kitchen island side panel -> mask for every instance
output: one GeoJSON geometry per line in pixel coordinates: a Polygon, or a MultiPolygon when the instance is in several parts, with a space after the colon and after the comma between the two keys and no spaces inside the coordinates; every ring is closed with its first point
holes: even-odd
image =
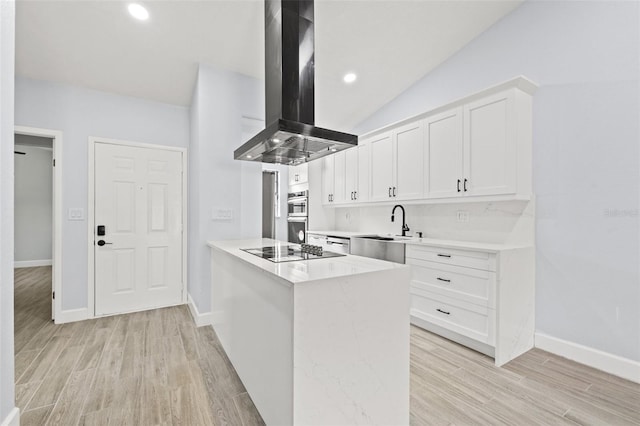
{"type": "Polygon", "coordinates": [[[395,269],[304,283],[294,286],[294,425],[409,425],[409,293],[410,267],[400,267],[395,269]]]}
{"type": "Polygon", "coordinates": [[[293,360],[292,356],[293,318],[293,288],[291,284],[220,249],[212,247],[211,253],[212,267],[212,304],[214,311],[213,326],[224,349],[259,412],[267,425],[293,425],[293,360]]]}

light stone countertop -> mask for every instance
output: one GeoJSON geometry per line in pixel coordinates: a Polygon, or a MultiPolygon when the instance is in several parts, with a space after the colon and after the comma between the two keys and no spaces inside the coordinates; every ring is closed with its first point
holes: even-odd
{"type": "Polygon", "coordinates": [[[410,245],[421,245],[438,247],[443,248],[479,251],[497,253],[501,251],[510,250],[527,247],[526,245],[509,244],[450,240],[429,238],[403,237],[396,235],[372,232],[340,231],[328,231],[322,230],[320,231],[308,231],[308,234],[325,235],[330,235],[340,237],[348,238],[371,235],[377,235],[387,237],[399,238],[399,240],[393,241],[389,241],[389,243],[402,243],[410,245]]]}
{"type": "Polygon", "coordinates": [[[391,262],[351,255],[321,259],[305,260],[275,263],[240,250],[268,246],[288,246],[290,243],[269,239],[246,239],[242,240],[210,241],[206,244],[212,248],[221,250],[282,279],[292,284],[297,284],[312,281],[342,277],[400,268],[407,268],[408,266],[391,262]]]}

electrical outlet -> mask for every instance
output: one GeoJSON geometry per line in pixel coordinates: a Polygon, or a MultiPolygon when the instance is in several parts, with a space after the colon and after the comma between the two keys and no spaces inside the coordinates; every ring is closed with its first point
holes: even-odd
{"type": "Polygon", "coordinates": [[[231,209],[224,209],[214,208],[212,214],[212,219],[215,220],[232,220],[233,218],[233,210],[231,209]]]}
{"type": "Polygon", "coordinates": [[[457,211],[457,222],[462,223],[468,223],[469,221],[469,212],[467,211],[457,211]]]}

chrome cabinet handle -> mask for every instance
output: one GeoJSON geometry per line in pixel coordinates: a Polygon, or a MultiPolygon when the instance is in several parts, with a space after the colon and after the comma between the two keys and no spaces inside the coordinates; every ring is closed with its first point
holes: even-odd
{"type": "Polygon", "coordinates": [[[438,277],[437,276],[437,280],[449,283],[452,281],[450,279],[446,279],[438,277]]]}
{"type": "Polygon", "coordinates": [[[459,178],[457,181],[457,192],[461,192],[460,185],[461,184],[461,180],[459,178]]]}
{"type": "Polygon", "coordinates": [[[396,187],[393,187],[393,197],[394,197],[398,196],[396,194],[396,187]]]}
{"type": "Polygon", "coordinates": [[[438,308],[438,309],[435,310],[437,311],[444,314],[449,315],[450,315],[450,312],[445,311],[438,308]]]}
{"type": "Polygon", "coordinates": [[[451,255],[443,254],[437,254],[438,258],[439,257],[451,258],[451,255]]]}
{"type": "Polygon", "coordinates": [[[468,188],[467,190],[467,185],[468,179],[465,178],[464,180],[464,184],[463,186],[464,192],[467,192],[468,188]]]}
{"type": "Polygon", "coordinates": [[[390,198],[392,197],[391,192],[392,188],[390,186],[388,192],[388,197],[390,198]]]}

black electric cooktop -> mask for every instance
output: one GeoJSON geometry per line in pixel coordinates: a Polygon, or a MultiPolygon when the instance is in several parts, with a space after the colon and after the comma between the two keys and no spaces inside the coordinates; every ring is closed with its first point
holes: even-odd
{"type": "Polygon", "coordinates": [[[313,246],[303,245],[302,247],[297,245],[290,245],[286,246],[267,246],[259,248],[240,249],[243,251],[268,260],[275,263],[328,258],[346,256],[345,254],[326,251],[317,246],[313,246]]]}

